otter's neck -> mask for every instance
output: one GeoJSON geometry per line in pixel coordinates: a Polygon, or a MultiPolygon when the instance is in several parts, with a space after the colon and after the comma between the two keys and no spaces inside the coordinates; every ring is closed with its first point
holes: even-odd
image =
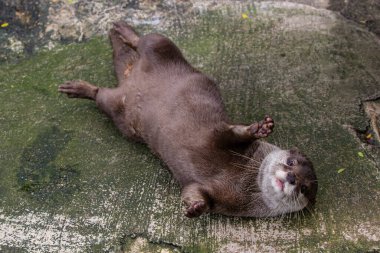
{"type": "Polygon", "coordinates": [[[267,205],[267,201],[265,201],[265,197],[261,189],[261,182],[263,178],[265,171],[263,168],[268,165],[268,159],[273,152],[280,151],[280,148],[272,144],[262,141],[256,141],[247,149],[246,156],[251,158],[247,161],[246,167],[250,169],[246,173],[248,174],[242,177],[241,188],[242,193],[246,196],[246,208],[243,208],[239,214],[239,215],[244,216],[265,217],[269,216],[273,216],[271,208],[267,205]]]}
{"type": "Polygon", "coordinates": [[[244,166],[247,170],[245,171],[246,175],[241,178],[241,184],[242,190],[250,189],[253,190],[251,193],[260,192],[259,185],[260,187],[259,180],[263,177],[262,170],[268,161],[264,159],[274,152],[281,150],[280,148],[272,144],[262,141],[254,141],[250,147],[248,147],[243,156],[247,158],[246,162],[244,166]],[[251,187],[254,183],[255,187],[251,187]]]}
{"type": "Polygon", "coordinates": [[[267,142],[261,141],[255,141],[247,151],[247,156],[252,157],[252,159],[260,162],[261,164],[267,156],[274,151],[282,150],[280,148],[274,145],[267,142]]]}

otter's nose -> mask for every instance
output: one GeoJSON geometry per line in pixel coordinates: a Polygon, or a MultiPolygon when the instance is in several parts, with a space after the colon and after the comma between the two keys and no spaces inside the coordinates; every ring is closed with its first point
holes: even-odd
{"type": "Polygon", "coordinates": [[[294,173],[290,172],[289,172],[286,177],[286,179],[290,184],[294,185],[296,181],[296,179],[294,173]]]}

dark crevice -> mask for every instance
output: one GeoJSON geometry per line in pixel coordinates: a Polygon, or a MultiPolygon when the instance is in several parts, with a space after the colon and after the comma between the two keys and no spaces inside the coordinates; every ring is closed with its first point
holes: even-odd
{"type": "Polygon", "coordinates": [[[369,96],[363,100],[362,100],[361,104],[363,105],[366,102],[380,102],[380,92],[377,93],[369,96]]]}
{"type": "Polygon", "coordinates": [[[379,125],[375,122],[379,121],[380,111],[376,111],[372,114],[369,113],[367,107],[367,103],[373,102],[378,103],[380,102],[380,94],[375,94],[365,98],[360,101],[359,106],[361,112],[366,115],[368,119],[366,123],[364,128],[357,128],[350,125],[344,125],[343,127],[345,128],[353,135],[362,143],[369,145],[373,147],[380,147],[379,130],[379,125]]]}
{"type": "Polygon", "coordinates": [[[358,128],[351,125],[344,125],[343,127],[347,129],[360,143],[366,144],[370,146],[379,148],[380,146],[379,130],[380,124],[379,125],[380,119],[380,94],[374,94],[360,101],[359,108],[360,111],[367,116],[368,120],[363,128],[358,128]],[[379,104],[379,105],[376,109],[372,103],[379,104]]]}
{"type": "Polygon", "coordinates": [[[375,138],[375,134],[368,122],[368,126],[363,130],[363,129],[352,128],[355,133],[356,137],[362,142],[369,145],[376,147],[380,147],[379,141],[375,138]]]}
{"type": "Polygon", "coordinates": [[[360,106],[361,108],[369,119],[368,120],[367,126],[364,132],[362,131],[357,131],[362,140],[371,145],[376,147],[380,147],[380,96],[379,94],[375,94],[363,100],[362,101],[360,106]]]}

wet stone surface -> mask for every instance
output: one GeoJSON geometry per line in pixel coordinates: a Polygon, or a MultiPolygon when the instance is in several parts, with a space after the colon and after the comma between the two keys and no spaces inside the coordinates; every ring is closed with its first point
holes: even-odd
{"type": "MultiPolygon", "coordinates": [[[[217,215],[206,215],[194,220],[184,217],[180,197],[179,187],[165,167],[144,145],[131,142],[123,138],[107,117],[100,113],[93,102],[85,100],[71,100],[57,93],[57,85],[67,80],[80,79],[103,86],[113,86],[116,82],[113,74],[111,48],[105,36],[91,37],[95,34],[106,34],[111,18],[129,20],[130,16],[121,11],[116,15],[120,2],[114,1],[116,8],[110,10],[110,19],[94,19],[100,30],[82,37],[82,43],[60,44],[64,37],[74,33],[73,40],[79,40],[81,33],[76,31],[87,22],[85,15],[80,19],[72,19],[73,33],[52,27],[51,36],[57,35],[54,48],[42,51],[13,65],[7,57],[0,69],[0,150],[0,252],[290,252],[301,251],[362,252],[379,250],[380,234],[380,158],[379,149],[358,137],[357,132],[376,131],[378,118],[371,108],[377,108],[380,84],[380,48],[376,35],[330,11],[298,4],[273,2],[221,4],[206,3],[190,2],[194,9],[159,23],[144,24],[134,21],[140,32],[162,32],[177,43],[192,64],[216,79],[220,86],[229,115],[237,122],[252,122],[267,114],[273,116],[277,128],[268,140],[284,148],[296,146],[308,155],[314,163],[319,181],[319,191],[315,208],[312,212],[303,212],[270,219],[236,218],[217,215]]],[[[78,1],[51,1],[44,13],[51,13],[51,6],[62,4],[70,13],[73,3],[81,12],[80,5],[90,5],[105,11],[104,5],[111,3],[78,1]]],[[[29,44],[9,26],[5,29],[25,45],[29,44]]],[[[138,3],[138,9],[147,8],[149,1],[138,3]]],[[[137,2],[128,1],[128,8],[136,8],[137,2]]],[[[53,23],[47,18],[44,29],[53,23]]],[[[185,6],[189,1],[178,1],[185,6]]]]}
{"type": "Polygon", "coordinates": [[[52,205],[64,204],[66,200],[65,197],[70,196],[77,190],[79,190],[80,184],[77,180],[79,176],[79,172],[75,167],[75,165],[58,165],[53,162],[59,154],[67,145],[71,138],[70,133],[61,131],[57,126],[53,126],[47,129],[45,128],[41,128],[41,133],[37,135],[36,140],[28,146],[24,148],[20,160],[20,166],[18,174],[18,182],[20,186],[20,190],[28,193],[38,201],[41,201],[45,203],[50,202],[55,203],[52,205]],[[60,197],[64,199],[56,199],[60,197]]]}

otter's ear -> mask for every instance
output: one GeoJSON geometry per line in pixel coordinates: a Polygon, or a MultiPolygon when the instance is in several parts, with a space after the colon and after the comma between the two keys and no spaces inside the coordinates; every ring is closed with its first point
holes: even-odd
{"type": "Polygon", "coordinates": [[[299,149],[295,147],[293,147],[290,149],[290,153],[293,154],[298,154],[299,153],[299,149]]]}

